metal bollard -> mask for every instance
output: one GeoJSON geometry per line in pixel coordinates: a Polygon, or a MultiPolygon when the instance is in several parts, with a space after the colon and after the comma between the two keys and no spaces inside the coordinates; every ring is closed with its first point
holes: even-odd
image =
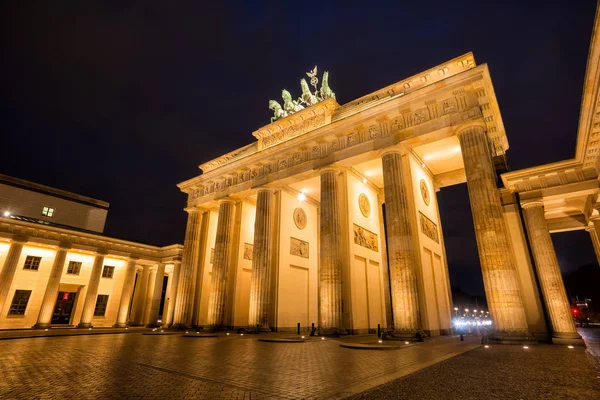
{"type": "Polygon", "coordinates": [[[378,338],[381,338],[381,328],[379,323],[377,329],[377,334],[378,338]]]}
{"type": "Polygon", "coordinates": [[[301,327],[299,326],[302,324],[298,323],[297,324],[297,334],[300,335],[300,331],[301,327]]]}

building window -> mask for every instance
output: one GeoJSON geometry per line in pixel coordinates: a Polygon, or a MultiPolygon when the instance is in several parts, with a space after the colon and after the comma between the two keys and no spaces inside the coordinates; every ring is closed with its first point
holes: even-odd
{"type": "Polygon", "coordinates": [[[70,261],[68,266],[67,273],[68,274],[79,275],[82,263],[81,262],[71,261],[70,261]]]}
{"type": "Polygon", "coordinates": [[[29,270],[36,270],[36,272],[39,268],[39,265],[41,261],[41,257],[33,256],[27,256],[25,261],[24,268],[24,269],[29,270]]]}
{"type": "Polygon", "coordinates": [[[104,316],[105,314],[109,295],[98,295],[94,311],[94,316],[104,316]]]}
{"type": "Polygon", "coordinates": [[[114,271],[115,267],[113,266],[104,266],[102,274],[102,277],[107,278],[113,278],[114,271]]]}
{"type": "Polygon", "coordinates": [[[9,315],[24,315],[31,293],[31,290],[16,290],[9,310],[9,315]]]}
{"type": "Polygon", "coordinates": [[[53,217],[53,215],[55,211],[55,209],[50,207],[43,207],[42,212],[42,216],[51,217],[49,218],[53,217]]]}

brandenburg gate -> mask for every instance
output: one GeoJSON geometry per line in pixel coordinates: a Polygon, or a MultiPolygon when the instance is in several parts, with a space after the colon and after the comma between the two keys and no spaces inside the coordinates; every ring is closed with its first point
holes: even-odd
{"type": "Polygon", "coordinates": [[[476,64],[471,52],[341,106],[337,103],[325,71],[319,83],[317,68],[307,73],[311,83],[301,81],[302,96],[295,101],[287,90],[282,91],[283,105],[273,100],[268,104],[274,114],[271,123],[252,133],[257,141],[201,165],[202,174],[178,185],[187,195],[187,228],[173,320],[173,327],[202,326],[209,330],[227,327],[284,332],[307,331],[314,323],[321,335],[372,333],[380,326],[390,331],[392,337],[408,341],[423,333],[433,336],[451,333],[452,301],[442,229],[436,192],[448,186],[467,182],[486,296],[493,322],[492,341],[515,342],[550,339],[562,343],[583,343],[576,331],[544,215],[543,204],[534,199],[521,202],[516,194],[499,187],[499,173],[506,170],[505,155],[509,145],[487,65],[476,64]],[[535,267],[530,263],[528,241],[535,257],[535,267]]]}

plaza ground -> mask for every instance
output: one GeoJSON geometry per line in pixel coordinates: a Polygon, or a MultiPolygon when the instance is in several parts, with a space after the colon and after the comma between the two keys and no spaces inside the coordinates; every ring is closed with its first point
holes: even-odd
{"type": "MultiPolygon", "coordinates": [[[[444,337],[430,342],[405,345],[400,342],[400,349],[382,351],[341,348],[338,340],[313,340],[303,343],[260,343],[254,335],[221,335],[216,338],[186,338],[178,334],[159,336],[142,335],[140,330],[126,334],[84,335],[59,337],[0,340],[0,399],[151,399],[156,398],[249,399],[343,398],[360,399],[498,399],[515,398],[526,399],[543,398],[600,399],[600,372],[598,359],[582,348],[569,349],[565,346],[534,345],[527,349],[517,346],[480,346],[478,338],[467,337],[464,343],[456,337],[444,337]]],[[[343,341],[358,343],[375,341],[376,336],[350,336],[343,341]]],[[[583,330],[586,339],[600,341],[600,329],[583,330]]],[[[7,337],[9,332],[0,332],[0,337],[7,337]]]]}

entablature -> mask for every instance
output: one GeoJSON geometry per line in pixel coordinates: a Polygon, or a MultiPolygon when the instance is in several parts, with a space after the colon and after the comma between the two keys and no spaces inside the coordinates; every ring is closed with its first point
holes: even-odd
{"type": "MultiPolygon", "coordinates": [[[[508,147],[503,126],[488,70],[485,64],[399,97],[394,97],[362,112],[337,120],[334,115],[331,123],[283,141],[239,159],[235,160],[178,185],[182,191],[188,193],[188,206],[197,205],[284,178],[290,175],[321,167],[362,153],[379,149],[418,137],[441,131],[450,136],[455,134],[455,128],[465,123],[477,120],[485,122],[492,147],[493,155],[502,154],[508,147]]],[[[302,112],[312,110],[308,108],[302,112]]]]}
{"type": "Polygon", "coordinates": [[[73,231],[65,229],[45,226],[22,221],[10,220],[1,220],[0,225],[0,237],[7,239],[12,239],[16,237],[23,238],[29,241],[56,246],[67,243],[71,248],[81,250],[106,252],[111,255],[126,257],[136,257],[142,260],[166,263],[180,261],[183,251],[183,246],[178,244],[161,247],[148,245],[97,235],[73,231]]]}

